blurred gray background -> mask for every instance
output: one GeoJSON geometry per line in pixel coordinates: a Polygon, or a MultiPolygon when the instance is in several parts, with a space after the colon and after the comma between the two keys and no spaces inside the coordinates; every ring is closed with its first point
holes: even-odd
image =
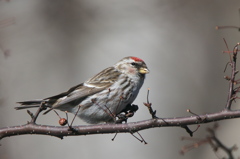
{"type": "MultiPolygon", "coordinates": [[[[147,88],[150,88],[150,100],[159,117],[172,117],[189,116],[185,109],[189,109],[199,114],[221,111],[226,103],[228,83],[222,78],[229,73],[222,73],[229,56],[221,52],[226,49],[223,38],[227,40],[230,50],[239,40],[239,32],[235,29],[215,30],[215,25],[240,25],[239,10],[240,0],[203,0],[199,1],[185,0],[101,0],[12,0],[8,1],[0,0],[0,7],[0,127],[24,124],[31,119],[25,111],[17,111],[13,108],[17,106],[16,102],[30,99],[43,98],[54,95],[82,82],[107,67],[112,65],[122,58],[130,55],[142,58],[147,64],[151,72],[147,77],[146,81],[134,103],[139,105],[140,109],[129,122],[150,119],[148,111],[142,103],[146,101],[147,88]]],[[[118,134],[115,141],[111,141],[114,134],[70,137],[66,137],[62,140],[50,136],[28,135],[5,138],[0,141],[0,159],[20,159],[31,158],[35,159],[66,158],[76,159],[83,158],[93,159],[113,158],[117,159],[128,158],[135,159],[158,158],[181,158],[188,159],[217,158],[209,144],[193,150],[183,156],[179,155],[180,148],[189,142],[179,140],[183,136],[188,136],[184,129],[170,127],[172,128],[158,128],[146,130],[140,132],[148,144],[144,145],[128,134],[118,134]]],[[[217,136],[229,147],[235,144],[240,146],[239,133],[239,119],[218,122],[220,126],[217,136]]],[[[58,117],[52,112],[45,116],[40,115],[37,122],[42,124],[57,125],[58,117]]],[[[205,128],[214,124],[210,123],[202,126],[193,136],[198,138],[207,136],[205,128]]],[[[85,124],[78,118],[75,122],[76,125],[85,124]]],[[[233,154],[240,157],[240,150],[233,154]]],[[[239,109],[238,102],[233,107],[239,109]]],[[[197,126],[190,126],[192,130],[197,126]]]]}

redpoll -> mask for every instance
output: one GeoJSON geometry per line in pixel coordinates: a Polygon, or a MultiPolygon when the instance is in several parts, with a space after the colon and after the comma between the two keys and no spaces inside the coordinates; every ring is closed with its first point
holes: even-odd
{"type": "Polygon", "coordinates": [[[135,57],[125,57],[114,65],[110,67],[105,69],[96,75],[85,82],[71,88],[67,91],[57,95],[47,98],[39,100],[32,100],[28,101],[20,102],[21,106],[15,108],[18,109],[23,109],[35,107],[39,107],[41,103],[45,108],[49,108],[48,112],[53,109],[56,109],[73,113],[77,113],[77,116],[86,122],[91,124],[105,122],[113,122],[115,118],[121,111],[125,109],[127,105],[132,104],[138,94],[140,89],[143,84],[145,78],[145,74],[150,73],[145,63],[142,59],[135,57]]]}

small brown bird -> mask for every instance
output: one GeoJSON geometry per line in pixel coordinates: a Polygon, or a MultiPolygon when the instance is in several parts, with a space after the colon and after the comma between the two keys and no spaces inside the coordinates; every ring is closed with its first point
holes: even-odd
{"type": "Polygon", "coordinates": [[[77,113],[77,116],[86,122],[91,124],[105,122],[114,122],[113,118],[111,114],[117,115],[128,105],[133,103],[139,92],[139,91],[143,84],[145,78],[145,74],[150,73],[145,63],[142,59],[135,57],[130,56],[124,58],[111,67],[105,69],[96,75],[85,82],[71,88],[67,91],[57,95],[43,99],[20,102],[21,106],[15,108],[18,109],[23,109],[35,107],[39,107],[42,102],[44,102],[44,106],[49,108],[48,112],[53,109],[56,109],[73,113],[77,113]]]}

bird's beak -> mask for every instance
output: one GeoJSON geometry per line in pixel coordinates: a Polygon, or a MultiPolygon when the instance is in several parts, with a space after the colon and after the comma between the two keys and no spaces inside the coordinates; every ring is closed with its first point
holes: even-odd
{"type": "Polygon", "coordinates": [[[139,70],[139,73],[144,74],[146,74],[150,72],[149,69],[141,67],[139,70]]]}

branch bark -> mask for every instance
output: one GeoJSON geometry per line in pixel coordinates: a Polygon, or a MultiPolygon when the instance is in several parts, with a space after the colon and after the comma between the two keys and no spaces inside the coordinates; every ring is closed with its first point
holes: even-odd
{"type": "Polygon", "coordinates": [[[67,126],[61,127],[63,126],[59,126],[39,125],[34,123],[30,123],[23,125],[0,128],[0,140],[6,137],[22,135],[27,134],[34,134],[54,136],[63,139],[64,136],[74,136],[83,135],[98,134],[121,133],[132,133],[146,129],[158,127],[180,127],[188,125],[192,125],[201,124],[222,120],[236,118],[240,117],[240,110],[231,111],[229,110],[223,110],[223,111],[215,113],[196,116],[181,117],[175,118],[152,119],[136,122],[127,123],[123,124],[102,124],[98,125],[76,126],[72,126],[73,130],[67,126]]]}

